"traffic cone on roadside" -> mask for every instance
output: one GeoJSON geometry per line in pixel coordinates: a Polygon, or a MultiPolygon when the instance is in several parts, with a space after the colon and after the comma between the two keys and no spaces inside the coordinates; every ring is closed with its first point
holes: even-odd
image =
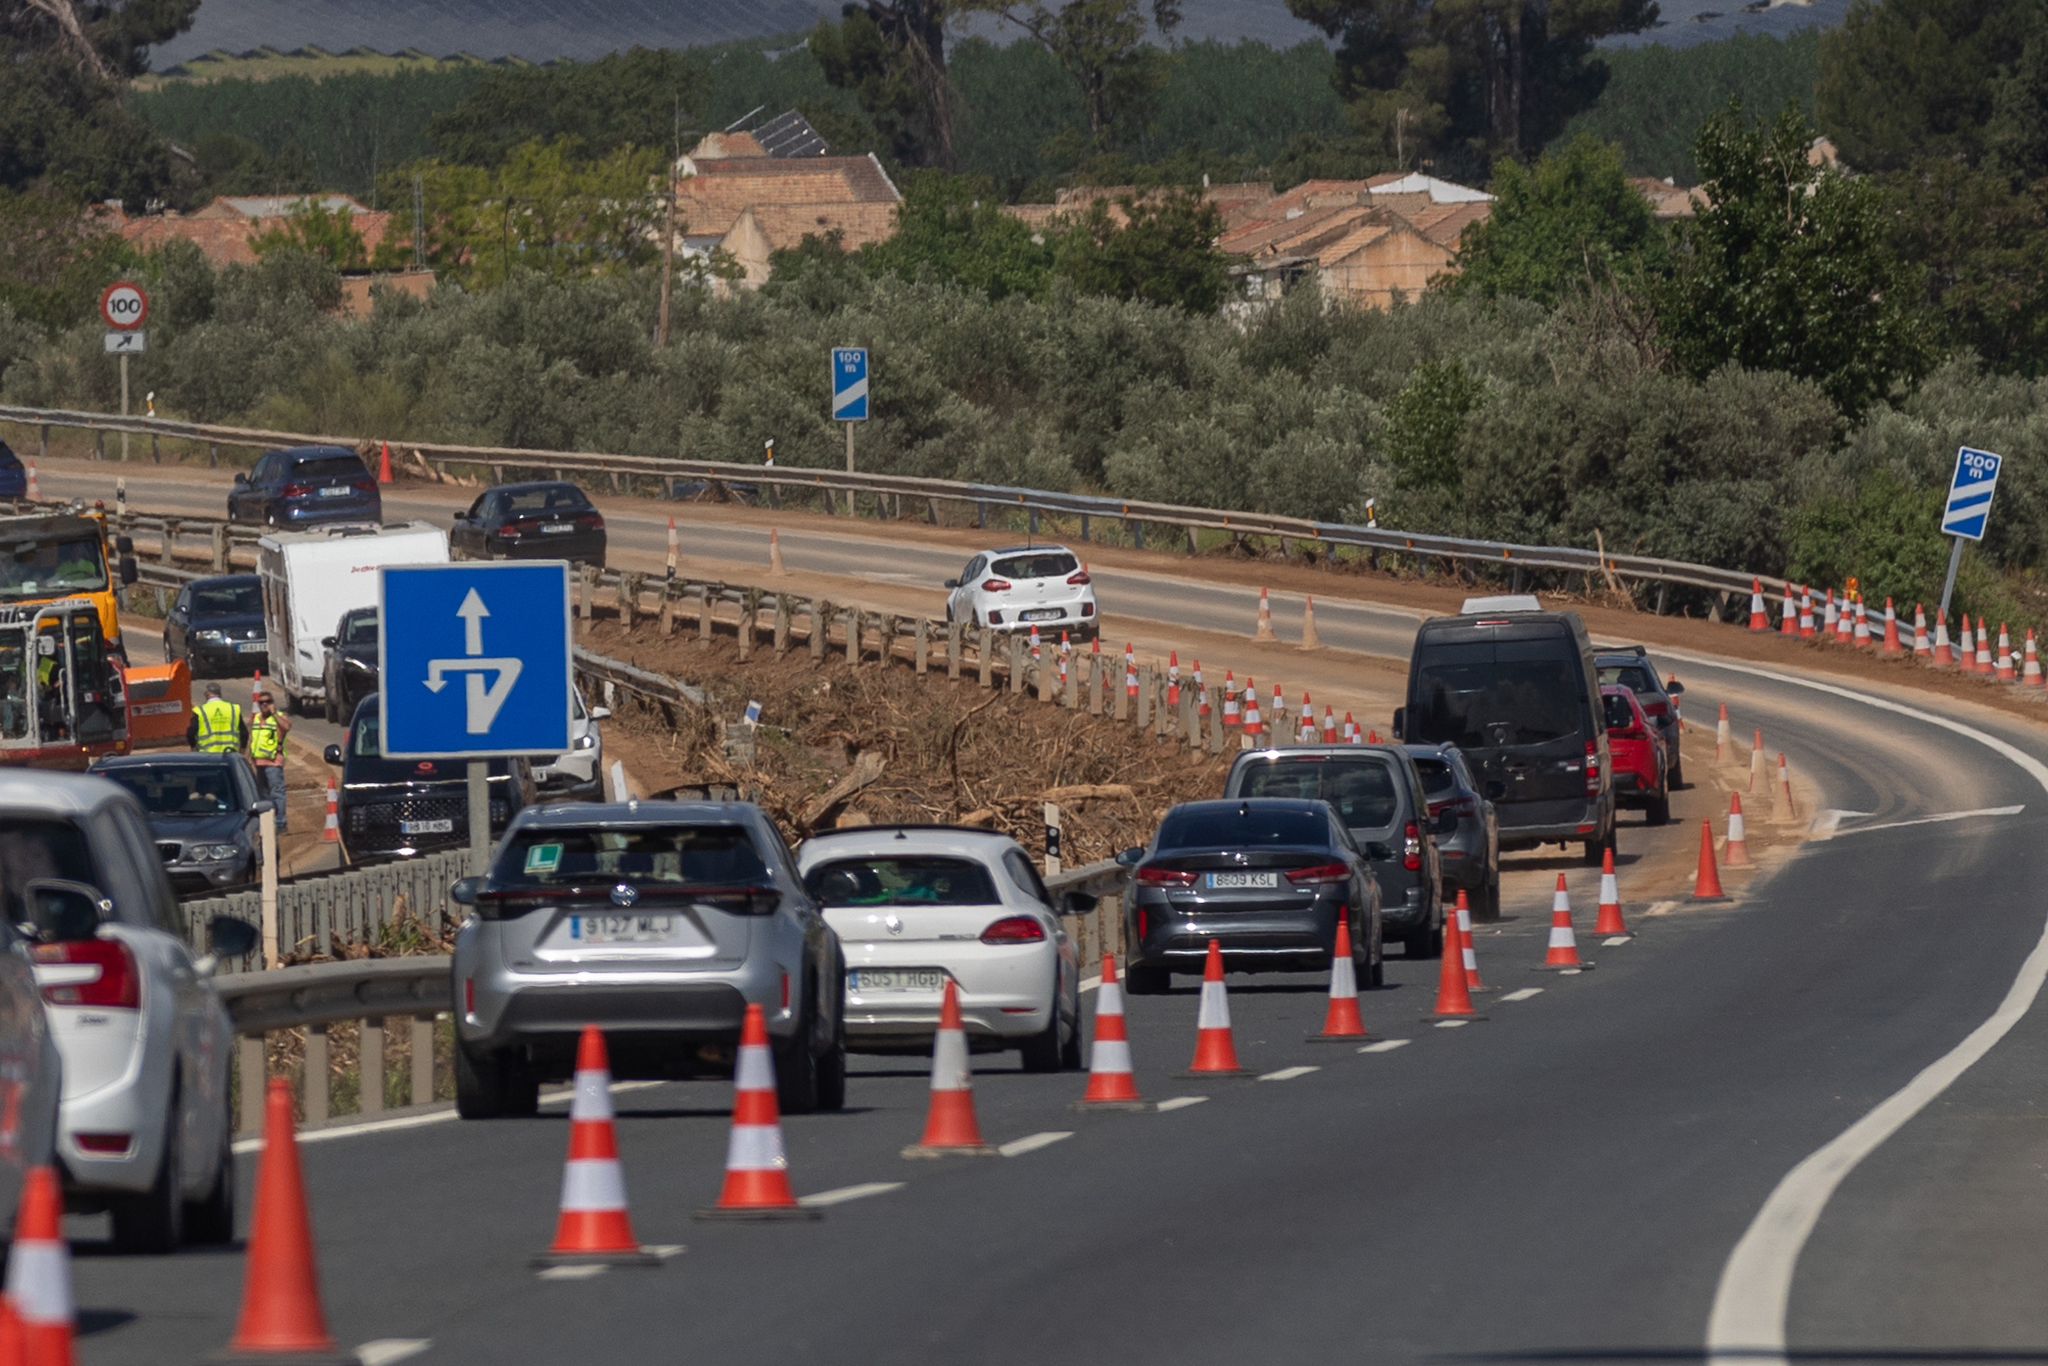
{"type": "Polygon", "coordinates": [[[1276,682],[1272,690],[1269,717],[1267,723],[1276,737],[1284,742],[1286,709],[1284,698],[1284,690],[1276,682]]]}
{"type": "Polygon", "coordinates": [[[1963,673],[1976,673],[1976,656],[1974,638],[1967,612],[1961,614],[1960,641],[1960,666],[1963,673]]]}
{"type": "Polygon", "coordinates": [[[1900,637],[1894,604],[1892,598],[1887,598],[1884,621],[1884,633],[1882,643],[1882,654],[1889,656],[1899,656],[1905,652],[1900,637]]]}
{"type": "Polygon", "coordinates": [[[288,1079],[272,1078],[266,1096],[265,1142],[257,1177],[254,1214],[247,1246],[245,1292],[238,1327],[228,1349],[228,1357],[245,1356],[298,1363],[356,1363],[356,1355],[339,1350],[327,1327],[319,1290],[315,1252],[296,1141],[293,1091],[288,1079]]]}
{"type": "Polygon", "coordinates": [[[1113,954],[1104,954],[1098,990],[1088,1085],[1082,1100],[1074,1104],[1076,1110],[1141,1110],[1149,1108],[1142,1100],[1134,1079],[1123,998],[1113,954]]]}
{"type": "Polygon", "coordinates": [[[1726,704],[1721,703],[1719,709],[1716,731],[1716,744],[1715,763],[1724,763],[1729,760],[1732,741],[1730,722],[1726,704]]]}
{"type": "Polygon", "coordinates": [[[1749,628],[1752,633],[1767,633],[1770,628],[1763,595],[1759,579],[1753,578],[1749,628]]]}
{"type": "Polygon", "coordinates": [[[1242,733],[1249,740],[1258,740],[1263,736],[1264,727],[1258,701],[1258,695],[1255,680],[1248,675],[1244,696],[1244,708],[1241,726],[1242,733]]]}
{"type": "Polygon", "coordinates": [[[1037,624],[1033,623],[1029,629],[1028,646],[1029,656],[1034,665],[1039,663],[1042,658],[1042,641],[1037,624]]]}
{"type": "Polygon", "coordinates": [[[2011,649],[2009,632],[2006,623],[2001,622],[1999,635],[1995,678],[2005,683],[2015,681],[2017,674],[2011,649]]]}
{"type": "Polygon", "coordinates": [[[1314,745],[1317,740],[1316,723],[1310,694],[1305,689],[1298,713],[1298,742],[1303,745],[1314,745]]]}
{"type": "Polygon", "coordinates": [[[26,1346],[23,1335],[23,1326],[10,1298],[0,1292],[0,1366],[27,1366],[26,1346]]]}
{"type": "Polygon", "coordinates": [[[997,1153],[982,1137],[973,1102],[969,1053],[960,1010],[956,983],[949,977],[944,986],[939,1026],[935,1033],[928,1116],[923,1136],[918,1143],[903,1150],[903,1157],[993,1156],[997,1153]]]}
{"type": "Polygon", "coordinates": [[[1829,588],[1826,592],[1826,596],[1820,629],[1822,643],[1830,644],[1836,642],[1839,619],[1839,610],[1835,602],[1833,589],[1829,588]]]}
{"type": "Polygon", "coordinates": [[[2023,687],[2040,688],[2048,681],[2044,679],[2038,655],[2036,638],[2033,629],[2029,627],[2024,644],[2024,657],[2020,681],[2023,687]]]}
{"type": "Polygon", "coordinates": [[[1764,757],[1764,744],[1761,728],[1754,731],[1750,762],[1747,790],[1754,794],[1758,789],[1758,785],[1763,775],[1764,757]]]}
{"type": "Polygon", "coordinates": [[[1753,866],[1746,845],[1746,831],[1740,793],[1731,793],[1731,803],[1724,849],[1724,857],[1730,868],[1745,869],[1753,866]]]}
{"type": "Polygon", "coordinates": [[[769,538],[769,571],[772,576],[784,576],[788,573],[785,563],[778,528],[771,528],[769,538]]]}
{"type": "Polygon", "coordinates": [[[1855,604],[1855,617],[1853,629],[1853,645],[1859,649],[1869,649],[1872,644],[1872,634],[1868,619],[1867,603],[1859,599],[1855,604]]]}
{"type": "Polygon", "coordinates": [[[1558,876],[1553,902],[1552,922],[1545,959],[1541,970],[1582,970],[1591,966],[1580,957],[1576,942],[1566,877],[1561,872],[1558,876]]]}
{"type": "Polygon", "coordinates": [[[394,483],[394,476],[390,446],[388,440],[381,442],[379,475],[378,480],[380,485],[390,485],[394,483]]]}
{"type": "Polygon", "coordinates": [[[1802,586],[1801,593],[1798,634],[1800,639],[1809,641],[1815,639],[1816,631],[1812,596],[1810,586],[1802,586]]]}
{"type": "Polygon", "coordinates": [[[1303,619],[1302,636],[1300,648],[1304,650],[1313,650],[1322,647],[1316,623],[1313,597],[1308,595],[1305,599],[1303,619]]]}
{"type": "Polygon", "coordinates": [[[1241,724],[1239,696],[1234,680],[1234,673],[1227,669],[1223,692],[1222,723],[1226,731],[1239,728],[1241,724]]]}
{"type": "Polygon", "coordinates": [[[1981,676],[1992,676],[1994,668],[1991,655],[1990,636],[1985,620],[1981,616],[1978,623],[1977,644],[1975,659],[1975,672],[1981,676]]]}
{"type": "Polygon", "coordinates": [[[1856,619],[1855,604],[1845,595],[1842,601],[1836,629],[1836,644],[1849,645],[1853,643],[1856,619]]]}
{"type": "Polygon", "coordinates": [[[36,460],[31,456],[27,461],[26,497],[29,502],[39,502],[41,498],[39,485],[36,460]]]}
{"type": "Polygon", "coordinates": [[[56,1172],[50,1166],[32,1167],[24,1176],[8,1260],[5,1295],[15,1314],[16,1360],[26,1366],[70,1366],[74,1359],[75,1310],[68,1248],[62,1234],[62,1197],[56,1172]]]}
{"type": "Polygon", "coordinates": [[[666,543],[665,577],[669,582],[676,579],[678,571],[679,547],[679,536],[676,519],[671,515],[667,520],[666,543]]]}
{"type": "Polygon", "coordinates": [[[735,1071],[735,1099],[723,1188],[717,1206],[695,1212],[697,1219],[817,1219],[820,1212],[799,1205],[790,1186],[787,1160],[781,1133],[774,1064],[761,1005],[751,1003],[746,1007],[735,1071]]]}
{"type": "Polygon", "coordinates": [[[1127,699],[1134,703],[1139,693],[1139,682],[1138,669],[1132,644],[1127,642],[1124,655],[1125,689],[1127,699]]]}
{"type": "Polygon", "coordinates": [[[657,1264],[657,1258],[638,1243],[631,1227],[616,1134],[607,1051],[601,1032],[587,1026],[579,1038],[570,1121],[569,1147],[562,1180],[559,1217],[553,1245],[533,1263],[539,1267],[563,1265],[644,1266],[657,1264]]]}
{"type": "Polygon", "coordinates": [[[1596,924],[1593,931],[1594,935],[1601,938],[1630,935],[1623,916],[1616,875],[1613,849],[1609,847],[1603,851],[1603,862],[1596,924]]]}
{"type": "Polygon", "coordinates": [[[1785,590],[1782,602],[1782,611],[1780,632],[1783,637],[1792,638],[1797,636],[1797,613],[1794,594],[1794,587],[1788,582],[1785,586],[1785,590]]]}
{"type": "Polygon", "coordinates": [[[1228,1006],[1220,941],[1211,938],[1209,942],[1199,1004],[1197,1048],[1190,1069],[1181,1075],[1188,1077],[1241,1077],[1249,1075],[1237,1059],[1228,1006]]]}
{"type": "Polygon", "coordinates": [[[1938,609],[1935,627],[1935,639],[1931,662],[1936,667],[1945,668],[1952,667],[1956,661],[1947,626],[1945,610],[1938,609]]]}
{"type": "Polygon", "coordinates": [[[1463,959],[1462,942],[1457,952],[1453,952],[1447,939],[1446,950],[1441,956],[1438,989],[1433,1013],[1420,1017],[1425,1023],[1452,1020],[1478,1020],[1486,1017],[1475,1010],[1472,999],[1469,975],[1463,959]]]}
{"type": "Polygon", "coordinates": [[[1451,922],[1457,936],[1459,956],[1464,970],[1468,991],[1475,993],[1488,991],[1481,977],[1477,960],[1469,898],[1466,890],[1460,889],[1457,895],[1454,913],[1451,922]]]}
{"type": "Polygon", "coordinates": [[[1340,1042],[1366,1038],[1367,1034],[1360,1012],[1352,940],[1348,920],[1340,914],[1332,959],[1328,1006],[1322,1032],[1308,1036],[1311,1041],[1340,1042]]]}
{"type": "Polygon", "coordinates": [[[1345,735],[1344,744],[1357,745],[1364,743],[1364,737],[1351,712],[1347,711],[1345,715],[1344,724],[1345,735]]]}
{"type": "Polygon", "coordinates": [[[1272,623],[1269,591],[1261,587],[1253,640],[1257,642],[1273,642],[1277,640],[1272,623]]]}
{"type": "Polygon", "coordinates": [[[1796,819],[1796,806],[1789,778],[1789,769],[1785,753],[1780,752],[1778,756],[1779,779],[1776,790],[1777,794],[1775,816],[1780,822],[1790,822],[1796,819]]]}
{"type": "Polygon", "coordinates": [[[1727,899],[1721,883],[1715,859],[1713,834],[1710,821],[1702,820],[1699,858],[1695,886],[1690,899],[1696,901],[1718,901],[1727,899]]]}
{"type": "Polygon", "coordinates": [[[1321,732],[1322,743],[1329,745],[1335,745],[1340,741],[1336,722],[1332,708],[1326,703],[1323,713],[1321,732]]]}
{"type": "Polygon", "coordinates": [[[338,843],[340,839],[338,813],[338,792],[335,780],[331,776],[326,783],[326,811],[321,840],[327,843],[338,843]]]}
{"type": "Polygon", "coordinates": [[[1916,603],[1915,615],[1914,638],[1912,652],[1916,660],[1923,662],[1932,654],[1932,646],[1929,638],[1923,604],[1916,603]]]}
{"type": "Polygon", "coordinates": [[[1177,713],[1181,702],[1181,669],[1176,650],[1170,650],[1167,681],[1167,706],[1177,713]]]}

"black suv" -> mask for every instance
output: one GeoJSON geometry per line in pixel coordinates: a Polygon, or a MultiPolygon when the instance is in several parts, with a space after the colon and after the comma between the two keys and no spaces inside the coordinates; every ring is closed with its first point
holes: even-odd
{"type": "MultiPolygon", "coordinates": [[[[344,744],[326,747],[325,762],[342,770],[338,801],[342,850],[346,862],[359,863],[405,858],[468,844],[467,774],[465,761],[391,759],[381,752],[377,694],[372,693],[357,705],[344,744]]],[[[535,799],[535,785],[526,759],[492,758],[488,770],[490,824],[494,839],[535,799]]]]}

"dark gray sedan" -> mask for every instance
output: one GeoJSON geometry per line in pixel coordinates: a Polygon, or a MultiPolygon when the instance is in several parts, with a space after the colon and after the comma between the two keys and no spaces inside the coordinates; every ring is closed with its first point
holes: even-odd
{"type": "Polygon", "coordinates": [[[257,882],[260,870],[260,815],[272,805],[260,795],[251,764],[239,754],[170,753],[113,756],[97,760],[89,771],[112,780],[132,794],[144,809],[152,837],[174,889],[181,895],[223,891],[257,882]]]}
{"type": "Polygon", "coordinates": [[[1367,859],[1325,801],[1247,798],[1181,804],[1167,813],[1150,848],[1128,850],[1118,859],[1133,870],[1124,909],[1129,957],[1125,982],[1134,995],[1166,991],[1173,972],[1198,973],[1203,969],[1209,940],[1219,940],[1227,970],[1324,971],[1331,965],[1339,919],[1348,921],[1360,981],[1376,988],[1384,980],[1380,893],[1367,859]]]}

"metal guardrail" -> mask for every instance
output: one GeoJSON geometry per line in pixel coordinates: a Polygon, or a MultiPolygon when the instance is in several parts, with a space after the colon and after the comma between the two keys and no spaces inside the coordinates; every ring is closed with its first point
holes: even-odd
{"type": "MultiPolygon", "coordinates": [[[[941,503],[970,505],[983,525],[990,509],[1024,511],[1035,525],[1040,514],[1078,517],[1085,541],[1096,518],[1130,528],[1134,544],[1143,547],[1146,525],[1185,530],[1191,550],[1201,530],[1405,555],[1508,571],[1551,570],[1678,586],[1734,596],[1749,592],[1752,573],[1647,556],[1604,553],[1598,549],[1492,542],[1282,516],[948,480],[596,452],[552,451],[409,441],[394,444],[394,454],[443,479],[464,470],[488,470],[496,483],[511,474],[565,477],[570,473],[607,475],[615,492],[625,492],[628,481],[652,482],[671,497],[678,483],[700,483],[723,494],[740,487],[845,497],[849,510],[856,506],[855,494],[872,495],[899,508],[901,499],[925,502],[932,522],[941,503]]],[[[146,435],[208,444],[217,464],[219,447],[262,449],[296,445],[338,445],[367,452],[377,445],[369,440],[85,412],[0,406],[0,421],[37,428],[44,453],[52,428],[146,435]]]]}
{"type": "MultiPolygon", "coordinates": [[[[448,895],[451,884],[467,872],[467,850],[453,850],[355,868],[304,874],[278,883],[278,943],[281,953],[327,952],[332,944],[361,943],[408,916],[433,927],[454,910],[448,895]]],[[[219,896],[182,901],[189,943],[204,944],[207,923],[220,914],[261,926],[261,893],[250,888],[219,896]]],[[[258,973],[255,957],[223,965],[223,982],[258,973]]]]}

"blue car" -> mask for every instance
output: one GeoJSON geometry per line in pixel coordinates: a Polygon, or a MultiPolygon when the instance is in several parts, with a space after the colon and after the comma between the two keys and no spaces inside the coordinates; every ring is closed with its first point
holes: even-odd
{"type": "Polygon", "coordinates": [[[22,461],[4,440],[0,440],[0,499],[21,499],[27,497],[27,472],[22,461]]]}
{"type": "Polygon", "coordinates": [[[338,523],[382,523],[381,499],[376,479],[354,451],[340,447],[302,447],[265,453],[250,472],[237,474],[228,498],[228,519],[232,522],[292,528],[338,523]]]}

